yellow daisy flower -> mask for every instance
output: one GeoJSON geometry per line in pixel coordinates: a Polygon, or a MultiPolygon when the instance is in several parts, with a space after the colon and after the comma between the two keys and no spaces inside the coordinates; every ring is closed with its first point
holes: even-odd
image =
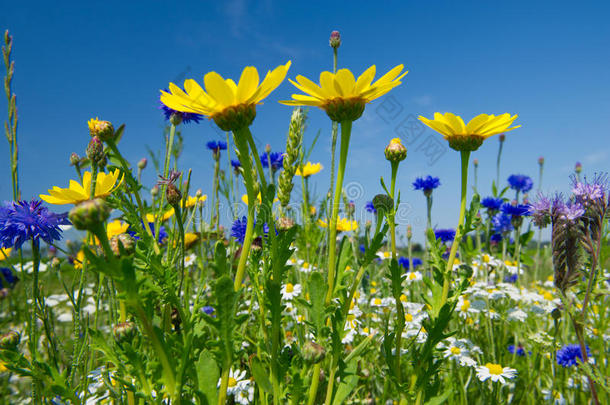
{"type": "Polygon", "coordinates": [[[173,83],[169,83],[169,92],[161,91],[160,101],[168,107],[177,111],[202,114],[212,118],[221,129],[227,131],[237,130],[250,125],[256,114],[256,106],[274,90],[279,86],[284,79],[291,64],[290,60],[285,65],[281,65],[272,71],[269,71],[263,81],[259,84],[259,75],[257,69],[251,66],[245,67],[237,84],[231,79],[225,79],[216,72],[209,72],[204,77],[204,83],[206,91],[193,79],[187,79],[184,83],[184,90],[173,83]]]}
{"type": "Polygon", "coordinates": [[[356,80],[352,72],[348,69],[339,69],[336,74],[325,70],[320,75],[319,85],[301,75],[296,77],[296,82],[289,79],[292,84],[306,94],[292,94],[293,100],[279,101],[283,104],[299,106],[304,105],[319,107],[324,110],[333,121],[341,122],[346,121],[354,121],[361,116],[367,103],[385,94],[403,82],[399,80],[409,72],[401,73],[404,67],[401,63],[373,83],[376,72],[376,65],[371,66],[356,80]]]}
{"type": "Polygon", "coordinates": [[[85,259],[85,255],[83,250],[79,250],[74,260],[73,265],[75,269],[81,269],[84,261],[85,259]]]}
{"type": "Polygon", "coordinates": [[[313,164],[312,163],[308,161],[304,166],[300,167],[298,167],[295,174],[298,176],[302,176],[306,178],[314,174],[316,174],[320,172],[323,168],[323,167],[321,163],[317,163],[313,164]]]}
{"type": "MultiPolygon", "coordinates": [[[[113,237],[127,232],[128,227],[129,229],[129,224],[123,222],[118,219],[110,222],[106,225],[107,238],[110,240],[113,237]]],[[[95,243],[99,245],[100,243],[97,237],[95,237],[95,243]]]]}
{"type": "MultiPolygon", "coordinates": [[[[336,226],[337,231],[353,231],[357,229],[358,227],[358,223],[354,220],[350,221],[349,219],[345,218],[340,218],[340,216],[337,220],[337,228],[336,226]]],[[[318,224],[319,226],[324,228],[328,227],[328,224],[324,221],[320,219],[318,219],[318,224]]]]}
{"type": "MultiPolygon", "coordinates": [[[[89,200],[91,184],[91,172],[88,171],[83,174],[83,185],[74,180],[70,180],[69,188],[60,188],[56,186],[48,190],[50,195],[46,195],[40,194],[39,197],[48,203],[57,205],[70,204],[77,204],[84,201],[89,200]]],[[[95,198],[105,197],[111,193],[121,184],[123,177],[119,180],[120,170],[117,169],[110,173],[98,172],[97,177],[95,191],[95,198]]]]}
{"type": "Polygon", "coordinates": [[[9,257],[12,250],[12,248],[0,248],[0,261],[2,261],[9,257]]]}
{"type": "MultiPolygon", "coordinates": [[[[203,195],[198,198],[193,196],[188,196],[185,202],[185,208],[189,208],[195,206],[199,202],[205,202],[207,199],[207,195],[203,195]]],[[[166,221],[176,213],[173,207],[163,213],[162,221],[166,221]]],[[[150,213],[146,215],[146,217],[148,222],[153,223],[155,222],[155,215],[150,213]]]]}
{"type": "Polygon", "coordinates": [[[510,131],[517,128],[521,127],[521,125],[511,127],[512,123],[519,115],[511,115],[507,113],[496,116],[495,115],[481,114],[475,117],[466,125],[461,117],[448,112],[444,114],[435,112],[433,121],[420,115],[419,120],[436,131],[442,134],[449,143],[450,147],[459,151],[473,151],[478,149],[485,139],[494,135],[510,131]]]}
{"type": "MultiPolygon", "coordinates": [[[[242,202],[244,202],[247,206],[249,202],[247,194],[243,194],[241,198],[242,202]]],[[[257,196],[258,205],[262,203],[262,198],[260,192],[259,192],[257,196]]],[[[277,202],[280,200],[276,197],[273,202],[277,202]]]]}

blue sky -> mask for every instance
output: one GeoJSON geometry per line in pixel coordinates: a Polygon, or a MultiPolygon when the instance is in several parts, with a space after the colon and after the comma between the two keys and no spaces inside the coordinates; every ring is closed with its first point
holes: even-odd
{"type": "MultiPolygon", "coordinates": [[[[363,117],[354,123],[346,183],[355,182],[356,204],[360,207],[380,191],[379,176],[389,177],[389,165],[383,158],[383,149],[403,121],[417,116],[450,111],[468,118],[480,113],[517,113],[523,127],[507,134],[501,174],[503,182],[510,173],[526,173],[538,180],[538,155],[546,158],[543,190],[568,190],[568,178],[576,161],[582,161],[585,174],[609,169],[610,81],[607,74],[610,63],[610,29],[606,20],[610,6],[599,2],[463,2],[441,1],[419,2],[287,2],[234,0],[222,2],[100,2],[14,2],[3,7],[0,26],[14,34],[15,91],[18,96],[21,184],[24,198],[29,198],[55,185],[65,186],[75,174],[67,162],[71,151],[83,154],[89,138],[85,121],[94,116],[127,126],[120,148],[133,164],[146,155],[145,144],[156,150],[161,148],[163,120],[158,107],[158,90],[174,80],[190,77],[201,81],[205,73],[212,70],[236,79],[247,64],[265,71],[292,59],[289,78],[301,74],[316,80],[321,70],[332,69],[332,53],[327,40],[332,29],[340,30],[344,42],[339,51],[339,67],[348,67],[358,75],[373,63],[381,74],[401,62],[409,71],[401,86],[368,106],[363,117]]],[[[411,182],[419,175],[431,174],[441,178],[442,186],[436,191],[433,222],[439,227],[454,227],[458,215],[459,155],[447,147],[433,163],[422,148],[438,135],[412,127],[402,136],[410,151],[400,168],[398,186],[408,207],[402,223],[411,222],[418,234],[425,223],[424,196],[412,190],[411,182]]],[[[252,130],[261,148],[267,142],[275,149],[283,149],[291,109],[276,102],[287,98],[296,90],[286,81],[260,106],[252,130]]],[[[180,168],[193,168],[193,186],[211,194],[212,158],[204,143],[220,137],[208,122],[184,128],[185,148],[180,168]]],[[[311,160],[322,162],[326,169],[312,179],[318,196],[327,190],[330,171],[330,122],[322,111],[312,109],[306,139],[309,144],[319,129],[322,133],[311,160]]],[[[484,195],[494,177],[498,139],[494,137],[472,156],[480,160],[479,187],[484,195]]],[[[10,198],[7,142],[0,143],[5,181],[0,183],[0,198],[10,198]]],[[[144,178],[150,185],[157,176],[149,167],[144,178]]],[[[1,99],[0,111],[6,111],[6,99],[1,99]]]]}

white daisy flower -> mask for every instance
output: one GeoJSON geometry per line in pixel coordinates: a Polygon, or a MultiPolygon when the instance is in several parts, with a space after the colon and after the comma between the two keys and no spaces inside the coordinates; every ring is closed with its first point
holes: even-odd
{"type": "Polygon", "coordinates": [[[384,252],[381,251],[376,253],[377,257],[383,260],[387,259],[391,259],[392,255],[392,253],[388,251],[384,251],[384,252]]]}
{"type": "Polygon", "coordinates": [[[184,262],[186,268],[187,266],[187,268],[192,266],[195,265],[196,261],[196,255],[194,254],[190,254],[186,256],[185,255],[184,262]]]}
{"type": "Polygon", "coordinates": [[[490,378],[492,382],[499,382],[505,385],[507,379],[511,379],[515,377],[517,373],[517,370],[507,367],[503,367],[498,364],[487,363],[483,366],[479,366],[476,368],[477,376],[480,381],[485,381],[490,378]]]}
{"type": "Polygon", "coordinates": [[[414,282],[421,281],[422,279],[422,273],[418,271],[412,271],[408,272],[405,278],[407,283],[410,284],[414,282]]]}
{"type": "MultiPolygon", "coordinates": [[[[245,379],[246,371],[244,370],[239,370],[235,371],[231,368],[229,375],[228,382],[227,395],[233,395],[239,393],[243,389],[243,385],[240,387],[240,382],[247,381],[249,384],[249,380],[245,379]]],[[[219,379],[216,387],[220,387],[221,379],[219,379]]]]}
{"type": "Polygon", "coordinates": [[[523,322],[526,320],[528,315],[524,311],[519,308],[511,308],[508,312],[507,316],[508,320],[523,322]]]}
{"type": "Polygon", "coordinates": [[[290,283],[288,283],[283,286],[281,290],[282,298],[285,300],[291,300],[296,297],[300,295],[301,291],[302,288],[300,284],[296,284],[294,285],[290,283]]]}

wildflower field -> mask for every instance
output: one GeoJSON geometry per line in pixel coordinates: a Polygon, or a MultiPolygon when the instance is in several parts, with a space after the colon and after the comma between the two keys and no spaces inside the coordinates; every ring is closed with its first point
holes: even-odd
{"type": "Polygon", "coordinates": [[[125,159],[120,141],[131,136],[128,123],[110,122],[94,115],[82,125],[82,150],[56,159],[74,168],[72,177],[30,196],[21,194],[19,176],[18,103],[14,93],[13,39],[7,30],[2,39],[8,112],[5,129],[10,155],[2,169],[3,182],[12,187],[12,199],[0,205],[0,403],[5,404],[431,404],[610,404],[608,298],[610,274],[609,191],[606,173],[585,173],[579,164],[565,181],[571,193],[540,193],[545,160],[540,158],[537,173],[500,173],[505,136],[519,133],[522,122],[515,111],[473,111],[467,118],[445,111],[417,118],[449,148],[445,156],[461,179],[460,193],[450,200],[433,199],[444,177],[410,175],[408,140],[389,135],[376,145],[378,186],[366,204],[352,202],[343,188],[350,177],[352,130],[366,110],[408,81],[407,68],[397,59],[394,68],[354,71],[339,62],[342,37],[333,30],[327,50],[335,68],[310,78],[299,74],[299,66],[288,59],[276,67],[245,66],[239,77],[225,77],[212,66],[159,89],[159,114],[165,119],[164,150],[136,162],[125,159]],[[218,128],[220,136],[206,138],[212,189],[202,191],[180,158],[181,129],[207,122],[218,128]],[[284,105],[285,145],[276,151],[255,141],[250,125],[276,101],[284,105]],[[397,219],[398,207],[406,197],[426,201],[426,227],[422,236],[397,219]],[[498,144],[496,177],[492,184],[478,184],[478,160],[472,156],[484,143],[498,144]],[[330,167],[309,158],[323,138],[331,145],[330,167]],[[459,207],[459,216],[441,228],[433,214],[448,207],[459,207]],[[324,116],[328,125],[317,134],[307,125],[312,115],[324,116]],[[330,187],[321,193],[311,192],[320,176],[330,177],[330,187]],[[157,182],[142,181],[142,173],[153,171],[157,182]],[[240,205],[245,211],[231,210],[229,224],[223,211],[240,205]]]}

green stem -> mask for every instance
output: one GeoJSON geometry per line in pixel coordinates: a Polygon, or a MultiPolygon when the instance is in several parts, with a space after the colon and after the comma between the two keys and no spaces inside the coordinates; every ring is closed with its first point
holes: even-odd
{"type": "Polygon", "coordinates": [[[92,168],[91,179],[91,184],[89,192],[90,199],[94,199],[95,197],[96,182],[97,182],[98,167],[96,163],[92,162],[91,163],[92,168]]]}
{"type": "Polygon", "coordinates": [[[503,141],[500,141],[499,144],[499,148],[497,157],[496,170],[497,168],[496,179],[496,187],[499,188],[500,167],[501,157],[503,145],[503,141]]]}
{"type": "Polygon", "coordinates": [[[254,226],[254,219],[256,203],[256,196],[254,188],[254,180],[252,176],[252,171],[250,153],[248,147],[247,139],[250,132],[246,126],[245,128],[235,131],[234,136],[234,140],[236,147],[239,152],[239,157],[242,165],[244,182],[247,191],[248,201],[248,211],[246,231],[234,282],[234,288],[236,292],[240,289],[245,272],[246,264],[252,241],[254,226]]]}
{"type": "Polygon", "coordinates": [[[462,237],[464,217],[465,217],[467,194],[468,166],[470,154],[470,151],[461,151],[461,199],[459,217],[458,223],[446,267],[444,277],[441,301],[439,311],[447,301],[453,265],[459,244],[462,237]]]}
{"type": "Polygon", "coordinates": [[[345,121],[341,123],[341,137],[340,158],[334,194],[332,210],[332,215],[329,222],[329,232],[330,230],[329,245],[328,276],[328,288],[325,301],[327,306],[330,302],[333,294],[336,262],[336,251],[337,221],[343,181],[347,159],[352,123],[351,121],[345,121]]]}
{"type": "Polygon", "coordinates": [[[214,202],[214,211],[212,219],[212,223],[214,224],[214,229],[218,231],[219,221],[219,161],[220,157],[215,155],[214,180],[213,184],[214,202]]]}
{"type": "Polygon", "coordinates": [[[263,193],[266,193],[267,189],[267,184],[264,172],[258,151],[255,143],[251,133],[248,127],[241,130],[245,136],[251,149],[254,161],[261,184],[263,193]]]}

